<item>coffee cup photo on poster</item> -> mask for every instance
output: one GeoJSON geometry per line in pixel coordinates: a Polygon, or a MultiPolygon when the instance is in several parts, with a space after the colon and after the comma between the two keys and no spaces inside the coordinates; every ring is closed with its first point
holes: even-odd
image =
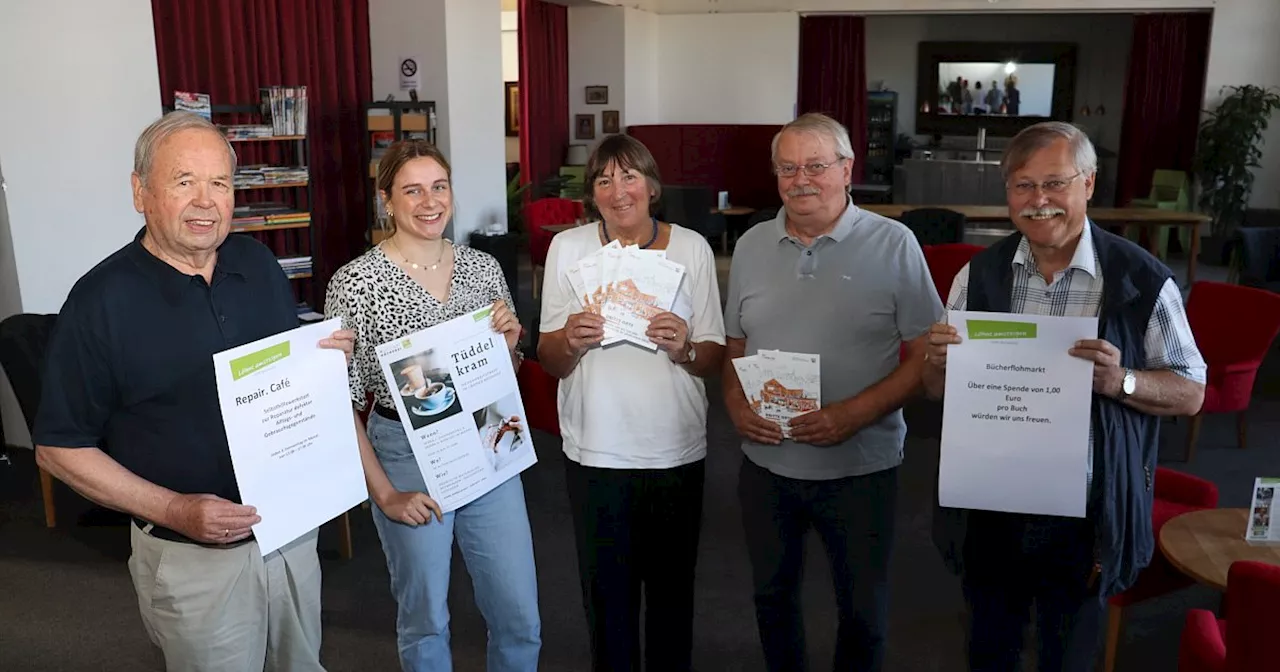
{"type": "Polygon", "coordinates": [[[410,423],[416,431],[461,412],[461,407],[451,373],[442,363],[434,362],[431,350],[393,362],[390,367],[410,423]]]}

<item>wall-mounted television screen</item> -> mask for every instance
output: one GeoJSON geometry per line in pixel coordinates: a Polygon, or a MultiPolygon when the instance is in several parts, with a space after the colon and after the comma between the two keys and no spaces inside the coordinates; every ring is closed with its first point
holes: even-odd
{"type": "Polygon", "coordinates": [[[1056,66],[1051,63],[1016,63],[1011,62],[943,62],[938,65],[939,88],[933,104],[938,114],[998,115],[1047,118],[1052,116],[1053,88],[1056,66]]]}
{"type": "Polygon", "coordinates": [[[1067,43],[1027,42],[919,42],[916,122],[916,132],[924,134],[977,135],[980,128],[992,135],[1011,136],[1028,125],[1048,119],[1071,122],[1075,83],[1076,45],[1067,43]]]}

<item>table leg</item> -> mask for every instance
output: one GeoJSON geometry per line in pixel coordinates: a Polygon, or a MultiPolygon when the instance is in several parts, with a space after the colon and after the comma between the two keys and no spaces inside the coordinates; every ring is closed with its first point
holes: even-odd
{"type": "Polygon", "coordinates": [[[1158,259],[1161,258],[1159,246],[1159,224],[1148,224],[1142,227],[1147,236],[1148,248],[1149,252],[1158,259]]]}
{"type": "Polygon", "coordinates": [[[1196,266],[1198,257],[1200,242],[1200,223],[1197,222],[1191,225],[1191,238],[1189,248],[1189,253],[1187,262],[1188,266],[1187,277],[1188,286],[1190,286],[1195,282],[1196,272],[1196,266]]]}

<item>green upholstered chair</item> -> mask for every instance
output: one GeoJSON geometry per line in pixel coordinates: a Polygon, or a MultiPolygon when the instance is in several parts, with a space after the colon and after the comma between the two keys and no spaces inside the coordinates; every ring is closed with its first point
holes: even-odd
{"type": "MultiPolygon", "coordinates": [[[[1129,207],[1140,208],[1154,208],[1179,211],[1190,211],[1189,179],[1186,173],[1182,171],[1159,169],[1154,171],[1151,189],[1148,198],[1136,198],[1129,203],[1129,207]]],[[[1158,233],[1158,249],[1163,260],[1167,253],[1170,227],[1160,227],[1158,233]]],[[[1181,248],[1185,251],[1189,250],[1190,231],[1177,226],[1181,248]]],[[[1140,242],[1141,228],[1133,227],[1127,231],[1127,237],[1136,242],[1140,242]]]]}

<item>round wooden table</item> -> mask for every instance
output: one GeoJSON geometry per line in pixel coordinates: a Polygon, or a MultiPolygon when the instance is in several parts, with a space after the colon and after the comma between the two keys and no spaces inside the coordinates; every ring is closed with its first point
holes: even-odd
{"type": "Polygon", "coordinates": [[[1280,546],[1252,545],[1244,540],[1248,509],[1210,509],[1178,515],[1164,525],[1159,536],[1159,547],[1172,566],[1202,584],[1226,591],[1228,571],[1232,563],[1241,560],[1264,562],[1280,566],[1280,546]]]}

